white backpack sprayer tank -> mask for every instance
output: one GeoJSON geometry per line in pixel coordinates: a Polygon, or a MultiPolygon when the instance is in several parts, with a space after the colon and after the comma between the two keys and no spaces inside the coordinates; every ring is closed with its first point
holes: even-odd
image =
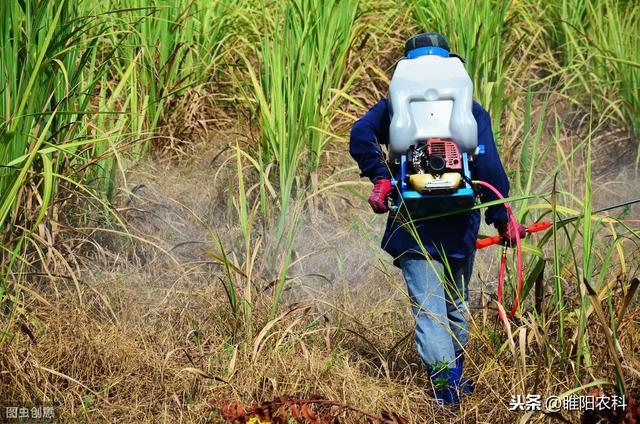
{"type": "Polygon", "coordinates": [[[389,131],[389,157],[395,188],[392,210],[398,211],[402,205],[412,218],[421,217],[473,206],[475,198],[470,175],[469,162],[477,152],[477,124],[472,114],[473,90],[472,82],[460,58],[449,55],[447,50],[436,47],[422,47],[409,52],[408,58],[400,61],[397,65],[391,81],[389,94],[391,119],[389,131]]]}

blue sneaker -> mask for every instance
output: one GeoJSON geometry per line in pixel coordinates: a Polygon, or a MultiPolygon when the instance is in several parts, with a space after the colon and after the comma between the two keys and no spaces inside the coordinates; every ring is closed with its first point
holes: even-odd
{"type": "Polygon", "coordinates": [[[460,403],[460,390],[461,368],[457,367],[446,367],[434,372],[429,371],[430,378],[434,388],[434,397],[440,405],[451,405],[460,403]]]}
{"type": "Polygon", "coordinates": [[[460,383],[460,390],[462,394],[470,394],[474,392],[475,386],[473,381],[467,378],[462,377],[462,375],[464,364],[464,351],[460,350],[455,352],[456,358],[456,367],[460,369],[461,376],[460,383]]]}

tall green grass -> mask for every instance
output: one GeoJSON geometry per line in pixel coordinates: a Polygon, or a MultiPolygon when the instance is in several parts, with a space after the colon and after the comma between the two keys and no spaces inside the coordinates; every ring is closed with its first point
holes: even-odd
{"type": "Polygon", "coordinates": [[[95,64],[96,41],[85,37],[88,27],[95,23],[90,19],[81,19],[73,2],[44,3],[35,2],[3,2],[0,6],[2,29],[0,41],[0,158],[0,228],[4,231],[15,225],[30,226],[33,209],[40,211],[36,225],[43,216],[55,186],[55,174],[65,172],[68,157],[73,157],[78,147],[78,138],[84,134],[84,112],[88,109],[92,95],[104,69],[95,64]],[[34,209],[24,208],[28,204],[34,209]]]}
{"type": "Polygon", "coordinates": [[[592,56],[592,62],[597,79],[594,85],[611,88],[602,94],[616,101],[611,107],[620,120],[636,133],[640,135],[640,36],[638,29],[640,25],[640,7],[637,3],[611,0],[603,1],[589,0],[587,4],[588,15],[587,19],[592,25],[587,35],[587,40],[593,45],[589,52],[592,56]]]}
{"type": "Polygon", "coordinates": [[[128,79],[127,101],[130,107],[132,131],[153,133],[165,117],[171,105],[176,103],[176,97],[184,93],[187,88],[197,86],[210,81],[216,73],[225,50],[225,44],[233,36],[240,6],[229,0],[205,1],[183,0],[112,0],[99,5],[96,11],[103,19],[108,20],[113,30],[108,37],[108,43],[114,51],[113,69],[110,76],[113,81],[128,79]]]}
{"type": "MultiPolygon", "coordinates": [[[[90,1],[53,3],[34,1],[21,3],[3,2],[0,89],[2,94],[0,132],[1,137],[0,154],[2,161],[0,188],[3,203],[0,226],[4,228],[8,214],[18,217],[20,206],[17,192],[34,177],[27,173],[48,165],[53,173],[63,173],[79,160],[98,159],[88,180],[95,182],[91,185],[108,196],[113,192],[116,166],[113,157],[128,145],[141,152],[163,118],[167,109],[185,89],[207,83],[214,78],[228,39],[234,34],[238,7],[234,2],[222,0],[215,2],[114,0],[100,5],[90,1]],[[45,159],[35,160],[26,153],[36,153],[34,141],[47,148],[45,159]]],[[[50,182],[49,187],[55,188],[56,182],[50,182]]]]}
{"type": "MultiPolygon", "coordinates": [[[[9,281],[20,281],[27,251],[35,252],[37,258],[44,262],[45,255],[41,247],[47,234],[51,234],[46,219],[60,181],[75,185],[73,164],[82,164],[93,159],[86,154],[87,135],[85,114],[105,67],[96,63],[97,41],[87,35],[89,30],[97,24],[94,19],[81,17],[74,2],[51,2],[0,2],[0,236],[4,239],[0,246],[0,304],[2,308],[3,329],[7,329],[19,302],[16,291],[11,289],[9,281]]],[[[3,331],[1,339],[9,333],[3,331]]]]}
{"type": "Polygon", "coordinates": [[[48,200],[53,192],[43,193],[37,175],[43,176],[43,168],[49,169],[47,188],[55,189],[55,173],[68,173],[71,163],[98,158],[102,163],[96,163],[97,174],[90,179],[103,181],[93,187],[110,194],[113,190],[115,164],[108,157],[122,149],[122,144],[149,139],[161,120],[166,108],[183,89],[212,80],[224,49],[225,42],[233,33],[234,3],[229,1],[208,2],[114,1],[101,10],[88,1],[78,2],[63,1],[56,3],[34,1],[1,3],[2,21],[0,91],[2,98],[0,104],[0,156],[3,165],[0,169],[0,190],[2,202],[0,227],[6,229],[8,216],[14,220],[21,215],[21,202],[25,202],[36,186],[40,191],[40,198],[48,200]],[[37,151],[45,147],[46,154],[37,151]]]}
{"type": "Polygon", "coordinates": [[[117,171],[125,172],[128,163],[144,154],[180,98],[191,87],[199,87],[218,78],[220,61],[226,49],[226,42],[236,34],[239,5],[231,1],[114,1],[105,3],[63,0],[56,2],[29,0],[22,2],[0,2],[0,194],[1,280],[0,303],[10,299],[9,306],[16,300],[8,285],[17,268],[29,263],[47,267],[43,246],[56,238],[50,219],[60,186],[93,198],[102,207],[109,210],[108,200],[115,191],[117,171]]]}
{"type": "Polygon", "coordinates": [[[614,120],[625,125],[637,134],[640,127],[640,54],[640,36],[637,31],[640,26],[640,8],[637,3],[619,0],[607,0],[603,1],[587,0],[573,1],[564,0],[550,3],[546,6],[542,24],[547,28],[549,43],[560,53],[559,60],[567,76],[561,89],[577,105],[582,106],[587,110],[594,108],[598,114],[610,116],[614,120]]]}
{"type": "Polygon", "coordinates": [[[172,113],[190,103],[188,96],[198,92],[200,87],[213,81],[220,75],[220,64],[227,51],[226,44],[237,35],[240,5],[228,0],[214,1],[116,0],[100,3],[85,0],[82,4],[85,15],[95,15],[103,26],[92,34],[102,42],[98,62],[108,62],[109,69],[100,82],[97,108],[98,113],[93,122],[95,134],[108,136],[106,141],[94,143],[95,156],[105,157],[95,177],[100,183],[96,188],[105,193],[108,198],[114,193],[116,170],[126,168],[126,164],[116,164],[116,154],[128,145],[126,157],[132,157],[134,161],[144,155],[164,130],[161,126],[171,124],[172,113]]]}
{"type": "Polygon", "coordinates": [[[361,27],[358,23],[358,0],[341,1],[293,0],[278,5],[276,17],[281,14],[282,18],[265,23],[266,30],[256,53],[259,59],[257,67],[246,59],[252,84],[252,95],[260,129],[260,145],[258,154],[264,166],[274,163],[277,167],[277,200],[281,215],[279,227],[283,231],[294,190],[309,188],[307,180],[319,166],[323,151],[330,139],[330,126],[341,99],[341,90],[349,83],[346,60],[351,46],[361,27]]]}
{"type": "MultiPolygon", "coordinates": [[[[246,95],[257,118],[261,137],[256,148],[244,150],[236,148],[238,184],[237,202],[233,201],[242,234],[242,264],[244,285],[240,296],[245,307],[243,311],[247,331],[252,331],[251,319],[255,286],[251,277],[255,272],[257,252],[262,253],[273,276],[273,297],[269,319],[275,319],[293,256],[293,249],[304,217],[303,208],[319,187],[316,172],[321,163],[321,156],[332,137],[331,124],[345,94],[344,90],[353,81],[354,75],[347,75],[347,59],[353,44],[363,27],[359,21],[359,2],[355,0],[344,1],[292,0],[278,5],[273,14],[263,14],[260,42],[252,52],[257,58],[257,62],[242,52],[249,75],[250,83],[246,95]],[[258,178],[259,189],[252,203],[245,191],[243,160],[248,161],[258,178]],[[262,213],[263,233],[255,235],[255,226],[259,225],[258,211],[262,213]],[[271,233],[271,219],[278,213],[275,235],[271,233]]],[[[238,283],[229,280],[228,288],[238,283]]]]}

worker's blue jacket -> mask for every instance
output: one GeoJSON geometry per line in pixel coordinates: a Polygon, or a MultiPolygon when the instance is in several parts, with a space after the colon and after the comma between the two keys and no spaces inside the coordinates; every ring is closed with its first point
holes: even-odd
{"type": "MultiPolygon", "coordinates": [[[[362,177],[367,177],[373,182],[380,178],[391,178],[380,145],[388,145],[390,118],[387,99],[382,99],[354,124],[351,131],[350,142],[350,154],[358,163],[362,177]]],[[[467,257],[474,252],[480,221],[480,211],[475,211],[469,214],[460,214],[414,222],[422,244],[430,255],[439,257],[442,252],[447,256],[458,258],[467,257]]],[[[479,145],[484,145],[485,154],[476,157],[470,163],[471,178],[485,181],[492,185],[506,197],[509,190],[509,183],[497,151],[492,131],[489,113],[474,101],[472,111],[477,123],[479,145]]],[[[409,251],[421,253],[418,241],[402,226],[394,214],[390,213],[382,241],[382,248],[396,259],[404,253],[409,251]]],[[[496,205],[486,209],[485,218],[487,224],[509,221],[504,205],[496,205]]],[[[480,190],[480,201],[487,202],[498,198],[486,188],[480,190]]]]}

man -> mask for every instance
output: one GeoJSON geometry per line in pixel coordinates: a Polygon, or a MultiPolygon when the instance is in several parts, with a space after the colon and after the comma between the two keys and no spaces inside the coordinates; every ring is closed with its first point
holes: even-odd
{"type": "MultiPolygon", "coordinates": [[[[479,210],[472,213],[454,215],[415,222],[415,232],[409,229],[396,214],[390,214],[382,241],[382,248],[394,258],[394,264],[402,269],[413,305],[412,309],[416,322],[416,341],[417,350],[431,377],[435,389],[433,394],[439,403],[458,403],[460,391],[467,393],[473,390],[472,382],[462,379],[465,344],[468,340],[468,324],[466,320],[469,282],[471,277],[480,218],[479,210]]],[[[388,197],[391,191],[391,176],[380,146],[389,143],[390,110],[387,99],[382,99],[353,125],[350,140],[350,153],[359,165],[362,177],[367,177],[375,184],[368,200],[374,212],[381,214],[389,211],[388,197]]],[[[484,154],[476,157],[470,164],[473,179],[483,180],[494,186],[506,197],[509,190],[509,184],[494,141],[489,113],[473,101],[472,113],[477,123],[478,145],[484,145],[484,154]]],[[[485,217],[487,224],[493,224],[508,243],[514,243],[516,235],[508,221],[508,215],[503,204],[486,208],[485,217]]],[[[432,46],[450,51],[446,40],[441,34],[427,33],[410,38],[405,45],[405,56],[412,58],[418,49],[432,46]]],[[[493,193],[483,188],[480,192],[481,201],[485,202],[497,199],[493,193]]],[[[518,231],[521,237],[525,234],[525,227],[519,224],[518,231]]]]}

